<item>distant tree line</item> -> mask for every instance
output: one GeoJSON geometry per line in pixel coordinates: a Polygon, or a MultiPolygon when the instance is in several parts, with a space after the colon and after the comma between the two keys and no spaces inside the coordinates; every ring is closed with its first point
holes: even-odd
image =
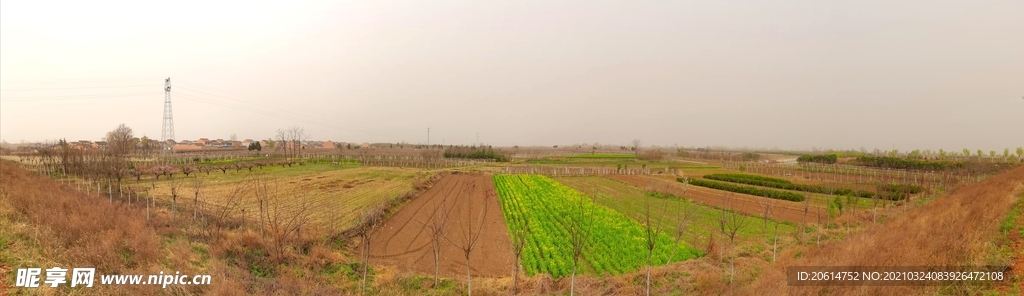
{"type": "Polygon", "coordinates": [[[816,163],[833,164],[837,163],[838,157],[836,154],[827,154],[823,155],[803,155],[797,158],[797,161],[801,163],[805,163],[809,162],[816,163]]]}
{"type": "Polygon", "coordinates": [[[491,146],[450,146],[445,149],[443,156],[447,158],[483,159],[491,159],[500,162],[507,162],[508,158],[507,156],[494,150],[491,146]]]}

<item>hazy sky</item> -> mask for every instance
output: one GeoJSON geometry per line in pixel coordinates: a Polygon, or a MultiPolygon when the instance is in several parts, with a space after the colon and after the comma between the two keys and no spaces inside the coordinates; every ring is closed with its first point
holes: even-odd
{"type": "Polygon", "coordinates": [[[778,148],[980,149],[991,150],[1024,146],[1024,1],[510,1],[297,1],[242,2],[192,1],[59,2],[6,0],[0,3],[0,138],[12,143],[60,138],[97,140],[120,123],[130,125],[138,136],[160,137],[164,78],[171,77],[176,138],[269,138],[278,129],[300,125],[317,140],[424,143],[429,126],[433,143],[471,143],[477,140],[494,145],[543,145],[585,143],[625,144],[637,137],[646,144],[778,148]]]}

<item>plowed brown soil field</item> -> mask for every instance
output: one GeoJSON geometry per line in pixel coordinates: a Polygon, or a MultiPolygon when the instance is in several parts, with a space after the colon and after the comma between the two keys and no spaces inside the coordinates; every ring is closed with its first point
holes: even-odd
{"type": "Polygon", "coordinates": [[[444,234],[447,238],[441,238],[440,264],[439,268],[442,276],[466,276],[466,263],[463,251],[458,245],[462,245],[467,228],[472,227],[472,231],[481,235],[471,255],[472,276],[496,277],[510,275],[515,262],[510,252],[511,246],[506,226],[494,188],[492,176],[483,174],[473,175],[460,174],[445,176],[426,192],[404,206],[371,236],[371,265],[382,264],[396,267],[402,271],[432,276],[435,268],[431,240],[430,221],[442,206],[447,216],[444,234]],[[481,211],[487,204],[482,227],[478,223],[481,211]]]}

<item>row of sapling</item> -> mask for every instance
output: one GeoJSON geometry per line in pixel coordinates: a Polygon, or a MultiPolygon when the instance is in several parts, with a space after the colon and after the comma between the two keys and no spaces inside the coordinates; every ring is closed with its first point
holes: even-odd
{"type": "MultiPolygon", "coordinates": [[[[471,274],[471,258],[472,252],[478,244],[483,233],[483,227],[488,209],[490,204],[489,199],[494,195],[492,189],[487,189],[484,193],[484,197],[479,214],[474,215],[472,199],[464,203],[466,207],[466,218],[460,215],[456,217],[459,228],[454,230],[458,231],[457,235],[450,232],[441,234],[446,240],[461,251],[466,261],[467,291],[468,295],[472,295],[471,274]]],[[[476,188],[475,183],[473,186],[466,188],[467,192],[464,196],[471,197],[476,188]]]]}
{"type": "MultiPolygon", "coordinates": [[[[577,196],[576,200],[568,214],[568,222],[565,226],[571,247],[573,266],[570,282],[570,295],[574,295],[575,287],[575,276],[578,271],[582,255],[588,250],[590,237],[592,234],[593,218],[594,220],[593,206],[587,203],[587,197],[583,196],[577,196]]],[[[598,192],[595,188],[592,195],[596,195],[598,192]]]]}
{"type": "MultiPolygon", "coordinates": [[[[109,144],[104,150],[85,150],[73,147],[64,140],[60,140],[57,145],[42,149],[40,153],[43,166],[49,173],[59,172],[61,176],[68,176],[75,175],[87,182],[95,182],[97,186],[97,193],[101,193],[101,183],[107,182],[107,193],[112,203],[113,199],[113,186],[116,181],[118,195],[122,193],[122,180],[131,171],[132,165],[129,161],[132,152],[134,152],[131,129],[122,124],[115,129],[107,133],[106,138],[109,144]]],[[[91,186],[86,185],[85,191],[91,192],[91,186]]]]}
{"type": "Polygon", "coordinates": [[[772,246],[772,263],[776,260],[778,244],[778,233],[780,225],[780,221],[777,219],[772,219],[776,205],[776,200],[769,199],[765,199],[761,202],[763,221],[763,233],[766,237],[766,238],[772,246]]]}
{"type": "MultiPolygon", "coordinates": [[[[674,237],[675,244],[667,262],[672,262],[677,249],[685,233],[696,218],[696,207],[690,205],[689,202],[677,202],[676,217],[676,221],[674,237]]],[[[681,178],[685,179],[682,186],[682,193],[685,198],[686,192],[688,188],[688,180],[685,175],[681,178]]]]}
{"type": "MultiPolygon", "coordinates": [[[[660,215],[652,221],[652,213],[651,204],[652,198],[644,198],[644,210],[642,223],[644,227],[644,239],[647,250],[647,259],[646,290],[646,295],[650,296],[651,277],[653,250],[656,248],[659,236],[662,235],[661,230],[661,224],[665,217],[668,209],[668,198],[665,198],[663,203],[660,207],[661,211],[660,215]]],[[[648,185],[649,191],[653,191],[653,185],[649,183],[648,185]]]]}
{"type": "Polygon", "coordinates": [[[718,223],[718,229],[725,237],[729,239],[729,244],[728,248],[730,252],[729,256],[730,260],[730,273],[729,282],[732,283],[735,277],[735,240],[740,230],[748,226],[752,222],[747,217],[735,211],[727,209],[735,208],[737,200],[733,193],[723,193],[722,197],[723,199],[722,203],[723,207],[719,212],[718,223]]]}
{"type": "Polygon", "coordinates": [[[439,272],[440,256],[442,245],[444,238],[443,234],[447,223],[449,210],[446,206],[448,197],[452,195],[457,186],[451,187],[448,191],[444,191],[444,184],[441,185],[442,194],[440,202],[435,202],[434,205],[433,213],[426,222],[418,221],[426,229],[431,241],[430,242],[431,250],[433,254],[435,268],[434,273],[434,287],[439,286],[439,272]]]}

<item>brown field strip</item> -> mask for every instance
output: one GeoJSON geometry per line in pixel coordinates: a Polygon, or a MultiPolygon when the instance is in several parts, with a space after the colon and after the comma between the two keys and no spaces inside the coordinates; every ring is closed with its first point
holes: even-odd
{"type": "MultiPolygon", "coordinates": [[[[442,205],[447,217],[444,233],[452,241],[460,243],[466,228],[473,225],[473,231],[477,232],[480,210],[487,204],[480,238],[471,255],[471,268],[474,276],[497,277],[510,275],[514,265],[508,232],[494,188],[493,181],[490,175],[460,175],[446,175],[431,188],[404,206],[371,236],[370,264],[394,266],[401,271],[433,275],[435,266],[431,242],[431,232],[427,225],[442,205]],[[468,215],[472,207],[472,222],[468,215]]],[[[463,251],[442,237],[439,268],[442,276],[465,276],[466,264],[463,251]]]]}

